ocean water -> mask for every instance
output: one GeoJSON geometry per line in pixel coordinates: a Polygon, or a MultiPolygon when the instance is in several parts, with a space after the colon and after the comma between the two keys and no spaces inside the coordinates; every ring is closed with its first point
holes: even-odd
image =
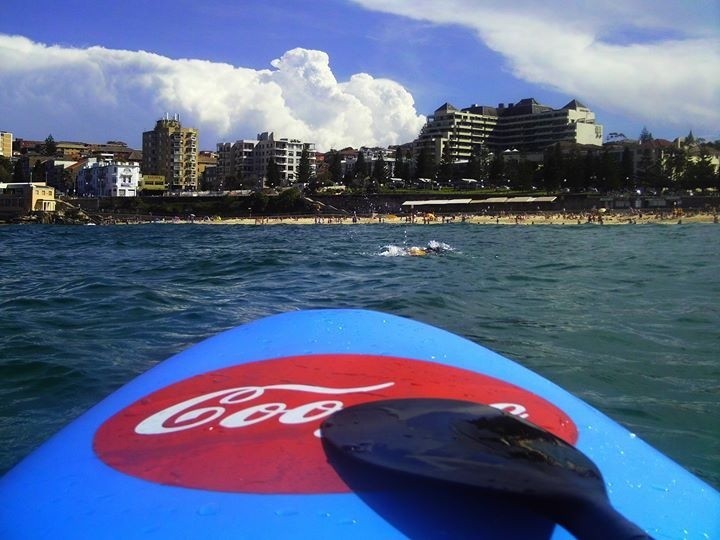
{"type": "Polygon", "coordinates": [[[276,225],[263,227],[214,225],[143,225],[104,227],[0,226],[0,475],[57,430],[124,383],[178,351],[220,331],[266,315],[291,310],[327,307],[356,307],[385,311],[442,327],[502,353],[559,384],[618,421],[715,487],[720,488],[720,227],[711,224],[620,226],[494,226],[459,223],[443,225],[276,225]],[[438,246],[441,252],[419,257],[407,256],[410,247],[438,246]]]}

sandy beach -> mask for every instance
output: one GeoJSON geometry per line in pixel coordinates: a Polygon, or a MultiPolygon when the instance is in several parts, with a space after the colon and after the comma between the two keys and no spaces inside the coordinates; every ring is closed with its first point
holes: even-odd
{"type": "Polygon", "coordinates": [[[618,212],[607,211],[586,213],[507,213],[499,215],[481,214],[466,214],[448,215],[418,214],[413,217],[388,214],[377,214],[369,216],[321,216],[315,217],[279,216],[243,218],[233,218],[205,217],[192,219],[166,218],[160,223],[182,223],[236,225],[267,225],[290,224],[315,225],[370,224],[374,223],[399,224],[438,225],[462,222],[483,225],[511,225],[522,226],[545,225],[623,225],[709,223],[718,223],[718,213],[692,211],[684,212],[630,212],[626,211],[618,212]]]}

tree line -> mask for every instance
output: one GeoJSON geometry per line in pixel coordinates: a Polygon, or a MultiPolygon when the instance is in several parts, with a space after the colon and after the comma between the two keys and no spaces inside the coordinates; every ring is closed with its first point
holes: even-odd
{"type": "Polygon", "coordinates": [[[694,140],[691,132],[682,145],[662,146],[653,144],[652,135],[644,129],[639,142],[620,141],[594,150],[571,144],[557,144],[545,149],[539,162],[536,156],[531,160],[524,151],[493,152],[486,146],[478,146],[468,160],[459,163],[453,159],[450,144],[445,145],[439,163],[435,163],[432,153],[422,147],[413,158],[409,150],[396,149],[394,166],[392,171],[382,157],[370,164],[362,151],[358,152],[355,164],[343,172],[341,153],[333,149],[324,157],[328,167],[318,177],[310,180],[311,189],[333,184],[342,184],[351,189],[370,193],[378,191],[390,181],[390,174],[409,183],[422,178],[431,179],[441,185],[451,185],[453,181],[461,178],[477,180],[479,186],[489,188],[507,188],[520,191],[542,190],[549,193],[561,191],[576,192],[596,191],[603,192],[643,189],[664,190],[720,189],[720,169],[713,164],[712,150],[720,150],[720,141],[713,143],[694,140]]]}
{"type": "MultiPolygon", "coordinates": [[[[708,142],[693,137],[692,132],[678,145],[660,147],[655,145],[651,134],[644,127],[638,143],[628,143],[623,134],[610,134],[615,142],[593,151],[577,145],[557,144],[546,149],[541,161],[530,160],[524,152],[491,152],[487,146],[478,146],[467,161],[460,163],[454,161],[450,144],[445,145],[439,163],[435,163],[433,155],[422,147],[414,157],[407,147],[396,147],[394,163],[387,163],[381,153],[376,160],[367,160],[364,151],[359,151],[354,166],[343,170],[341,153],[333,149],[325,155],[326,168],[313,176],[307,149],[303,149],[294,181],[306,186],[312,193],[326,185],[341,184],[352,190],[375,193],[388,186],[391,176],[409,183],[420,178],[432,179],[441,185],[450,185],[454,179],[464,178],[476,180],[479,186],[490,188],[504,187],[523,191],[542,190],[549,193],[560,191],[580,192],[594,190],[602,192],[644,189],[664,190],[720,189],[720,169],[713,164],[712,152],[720,150],[720,141],[708,142]]],[[[26,182],[31,174],[23,160],[17,160],[14,166],[9,158],[0,155],[0,182],[26,182]]],[[[231,190],[257,186],[257,178],[244,178],[241,169],[235,175],[223,179],[222,189],[231,190]]],[[[266,165],[265,186],[273,189],[284,184],[277,163],[271,157],[266,165]]],[[[43,144],[42,153],[52,157],[58,148],[50,134],[43,144]]],[[[44,164],[37,160],[31,176],[36,181],[44,181],[46,173],[44,164]]],[[[67,171],[62,171],[61,183],[71,188],[72,179],[67,171]]]]}

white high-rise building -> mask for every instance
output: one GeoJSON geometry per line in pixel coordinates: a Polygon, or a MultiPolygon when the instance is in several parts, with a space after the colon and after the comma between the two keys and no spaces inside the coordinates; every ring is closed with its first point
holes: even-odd
{"type": "Polygon", "coordinates": [[[454,161],[466,160],[483,148],[493,152],[515,151],[528,152],[539,152],[559,142],[571,142],[587,145],[602,146],[603,126],[596,123],[595,114],[583,104],[574,100],[558,110],[540,104],[530,97],[506,106],[502,103],[495,107],[474,105],[461,110],[446,102],[429,117],[414,145],[416,155],[423,149],[433,157],[436,163],[440,163],[444,151],[449,153],[454,161]]]}
{"type": "Polygon", "coordinates": [[[262,176],[266,176],[268,163],[272,157],[278,169],[282,185],[294,184],[297,180],[300,161],[303,149],[308,149],[311,173],[314,174],[315,150],[313,143],[304,143],[297,139],[289,139],[285,138],[275,139],[273,132],[265,132],[258,135],[258,141],[254,152],[255,156],[256,172],[262,176]]]}
{"type": "Polygon", "coordinates": [[[273,132],[265,132],[258,135],[256,141],[246,140],[239,140],[234,143],[217,143],[218,161],[218,178],[222,181],[227,178],[262,179],[266,177],[268,162],[273,158],[278,170],[281,184],[285,186],[292,185],[297,182],[301,157],[304,149],[307,150],[311,177],[316,173],[315,143],[308,143],[295,139],[282,138],[276,139],[273,132]]]}

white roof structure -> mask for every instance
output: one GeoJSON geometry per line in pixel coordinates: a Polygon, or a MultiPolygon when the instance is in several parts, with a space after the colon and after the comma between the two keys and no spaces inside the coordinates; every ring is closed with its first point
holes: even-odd
{"type": "Polygon", "coordinates": [[[474,200],[471,202],[476,203],[503,203],[507,201],[509,199],[506,197],[490,197],[490,198],[478,200],[474,200]]]}
{"type": "Polygon", "coordinates": [[[535,201],[534,197],[511,197],[513,198],[509,198],[506,202],[511,203],[527,203],[535,201]]]}
{"type": "Polygon", "coordinates": [[[543,197],[492,197],[485,199],[473,200],[472,203],[482,204],[517,203],[530,203],[549,202],[553,202],[558,198],[553,196],[547,196],[543,197]]]}
{"type": "Polygon", "coordinates": [[[472,199],[447,199],[425,200],[412,200],[403,202],[401,206],[418,206],[441,205],[464,204],[468,204],[472,202],[472,199]]]}

